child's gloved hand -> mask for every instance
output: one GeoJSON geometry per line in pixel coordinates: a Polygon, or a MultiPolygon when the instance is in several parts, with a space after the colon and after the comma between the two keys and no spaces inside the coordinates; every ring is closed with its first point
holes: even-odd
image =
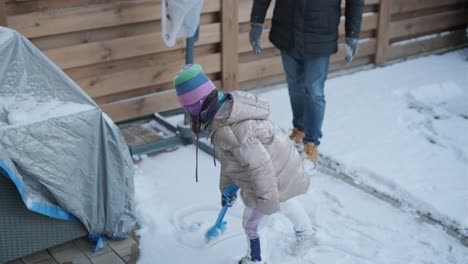
{"type": "Polygon", "coordinates": [[[227,207],[231,207],[234,204],[237,199],[237,194],[232,195],[227,197],[223,194],[221,194],[221,204],[223,207],[227,205],[229,206],[227,207]]]}

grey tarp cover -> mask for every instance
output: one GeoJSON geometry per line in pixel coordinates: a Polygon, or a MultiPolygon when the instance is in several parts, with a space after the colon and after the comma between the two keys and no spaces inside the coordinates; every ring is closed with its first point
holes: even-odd
{"type": "Polygon", "coordinates": [[[90,97],[29,41],[17,32],[0,26],[0,177],[9,177],[16,185],[25,204],[30,210],[60,219],[79,219],[92,235],[105,235],[115,238],[124,236],[136,223],[133,215],[134,175],[133,164],[126,144],[118,128],[101,110],[90,97]]]}

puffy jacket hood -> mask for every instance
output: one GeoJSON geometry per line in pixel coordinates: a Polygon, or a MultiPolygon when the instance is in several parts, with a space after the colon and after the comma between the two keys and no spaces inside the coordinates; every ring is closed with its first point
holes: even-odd
{"type": "Polygon", "coordinates": [[[216,130],[217,128],[246,120],[264,120],[268,119],[270,112],[269,103],[260,99],[256,96],[252,94],[246,92],[240,91],[235,91],[230,94],[232,99],[227,102],[218,112],[215,116],[213,124],[212,131],[216,130]]]}

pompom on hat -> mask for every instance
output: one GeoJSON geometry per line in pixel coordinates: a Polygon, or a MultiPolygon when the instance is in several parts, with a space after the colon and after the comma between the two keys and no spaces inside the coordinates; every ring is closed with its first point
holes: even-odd
{"type": "Polygon", "coordinates": [[[186,110],[191,114],[197,116],[200,112],[205,99],[212,91],[216,89],[214,85],[203,72],[202,66],[198,64],[188,64],[180,71],[175,75],[173,82],[176,90],[177,98],[182,107],[186,110]]]}

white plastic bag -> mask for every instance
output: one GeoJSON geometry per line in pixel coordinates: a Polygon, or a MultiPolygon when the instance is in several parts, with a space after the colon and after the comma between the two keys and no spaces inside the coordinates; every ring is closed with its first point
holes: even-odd
{"type": "Polygon", "coordinates": [[[201,11],[205,0],[162,0],[162,7],[161,26],[164,40],[166,45],[170,47],[174,46],[176,42],[176,38],[182,37],[187,38],[194,35],[199,24],[201,11]]]}

